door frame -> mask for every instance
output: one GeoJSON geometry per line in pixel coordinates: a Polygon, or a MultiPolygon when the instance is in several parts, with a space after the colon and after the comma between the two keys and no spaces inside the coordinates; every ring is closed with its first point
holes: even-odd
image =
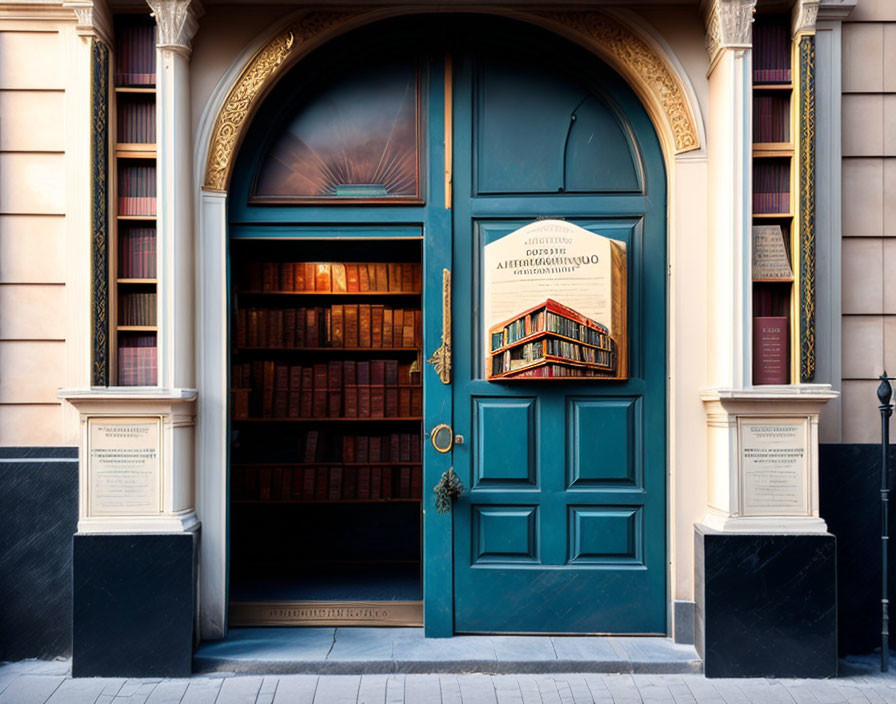
{"type": "MultiPolygon", "coordinates": [[[[269,88],[306,53],[336,35],[389,16],[426,13],[425,9],[411,7],[330,14],[330,21],[317,21],[317,31],[306,37],[301,50],[287,62],[282,55],[284,33],[310,11],[300,10],[261,35],[236,57],[207,102],[194,136],[195,220],[197,259],[196,319],[199,323],[197,351],[197,385],[199,392],[195,453],[196,509],[202,523],[198,618],[201,638],[213,640],[227,635],[227,551],[229,512],[227,461],[227,342],[229,338],[227,305],[228,169],[253,110],[247,108],[230,130],[233,134],[221,143],[221,125],[234,120],[228,100],[239,89],[254,81],[249,108],[254,108],[269,88]],[[279,44],[280,58],[260,76],[252,72],[279,44]],[[224,180],[217,180],[223,168],[224,180]]],[[[549,17],[510,8],[484,7],[479,12],[502,15],[541,26],[584,46],[615,68],[642,99],[660,140],[667,168],[667,260],[670,264],[667,292],[667,514],[667,602],[675,599],[672,588],[691,565],[683,562],[675,573],[674,527],[680,519],[673,503],[674,467],[679,464],[675,428],[694,421],[693,409],[676,414],[677,398],[685,397],[677,388],[675,372],[687,354],[673,322],[673,302],[707,278],[698,267],[684,267],[674,275],[671,265],[685,253],[675,233],[696,229],[705,234],[705,222],[696,215],[705,209],[704,190],[694,187],[706,173],[703,122],[697,96],[683,68],[665,41],[637,19],[604,13],[559,13],[549,17]],[[594,15],[631,39],[641,60],[625,62],[601,41],[599,22],[597,30],[581,18],[594,15]],[[673,99],[659,95],[658,86],[673,83],[673,99]],[[687,138],[682,140],[682,124],[687,138]]],[[[453,635],[452,603],[436,609],[443,596],[424,608],[428,636],[453,635]]],[[[449,541],[423,543],[431,558],[450,550],[451,531],[444,531],[449,541]]],[[[681,377],[692,381],[699,362],[687,364],[681,377]]],[[[426,325],[424,357],[431,351],[433,331],[426,325]]],[[[430,582],[442,581],[437,571],[429,574],[430,582]]],[[[698,315],[689,324],[701,324],[698,315]]],[[[437,259],[429,265],[438,269],[437,259]]]]}

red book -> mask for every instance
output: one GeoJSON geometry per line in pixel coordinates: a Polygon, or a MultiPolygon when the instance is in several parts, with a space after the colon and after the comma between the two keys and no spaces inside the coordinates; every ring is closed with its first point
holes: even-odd
{"type": "Polygon", "coordinates": [[[380,305],[371,305],[371,346],[375,348],[379,348],[383,347],[384,306],[380,305]]]}
{"type": "Polygon", "coordinates": [[[346,272],[346,290],[349,292],[356,292],[360,291],[360,281],[359,266],[356,264],[345,264],[346,272]]]}
{"type": "Polygon", "coordinates": [[[263,372],[264,376],[263,385],[262,408],[262,417],[270,417],[273,415],[274,401],[275,367],[274,361],[265,361],[263,364],[263,372]]]}
{"type": "Polygon", "coordinates": [[[293,264],[294,277],[292,290],[297,291],[305,291],[305,268],[304,263],[299,262],[293,264]]]}
{"type": "Polygon", "coordinates": [[[313,371],[312,367],[302,367],[301,395],[300,396],[300,417],[311,417],[313,410],[313,371]]]}
{"type": "Polygon", "coordinates": [[[358,347],[359,331],[359,305],[344,305],[344,346],[348,348],[358,347]]]}
{"type": "Polygon", "coordinates": [[[306,313],[305,338],[305,342],[308,347],[319,347],[318,308],[307,308],[306,313]]]}
{"type": "Polygon", "coordinates": [[[330,390],[328,397],[328,417],[342,417],[342,394],[341,390],[330,390]]]}
{"type": "Polygon", "coordinates": [[[367,418],[371,417],[372,406],[371,399],[371,387],[364,385],[357,385],[357,394],[358,398],[357,403],[357,417],[367,418]]]}
{"type": "Polygon", "coordinates": [[[370,438],[367,436],[356,436],[356,461],[360,463],[364,463],[372,461],[369,456],[370,438]]]}
{"type": "Polygon", "coordinates": [[[369,462],[378,462],[382,461],[382,441],[380,436],[372,436],[369,440],[369,462]]]}
{"type": "Polygon", "coordinates": [[[385,397],[384,406],[384,411],[385,417],[393,418],[400,416],[399,409],[399,389],[396,387],[390,387],[386,386],[384,390],[385,397]]]}
{"type": "Polygon", "coordinates": [[[788,384],[788,351],[787,347],[788,331],[788,319],[784,317],[755,317],[753,323],[753,385],[788,384]]]}
{"type": "Polygon", "coordinates": [[[305,346],[306,335],[307,315],[307,310],[304,307],[296,309],[296,317],[294,346],[300,348],[305,346]]]}
{"type": "Polygon", "coordinates": [[[423,412],[423,389],[420,387],[411,387],[411,416],[422,416],[423,412]]]}
{"type": "Polygon", "coordinates": [[[343,385],[342,362],[334,360],[327,363],[327,383],[330,390],[337,390],[341,389],[343,385]]]}
{"type": "Polygon", "coordinates": [[[385,360],[370,360],[370,384],[373,386],[383,386],[385,383],[385,360]]]}
{"type": "Polygon", "coordinates": [[[409,417],[412,415],[411,410],[411,389],[407,387],[403,387],[399,389],[399,402],[398,413],[399,417],[409,417]]]}
{"type": "Polygon", "coordinates": [[[289,379],[289,369],[288,365],[281,363],[277,363],[275,367],[275,386],[273,406],[273,416],[279,418],[287,417],[288,413],[289,379]]]}
{"type": "Polygon", "coordinates": [[[359,408],[358,407],[358,389],[357,385],[350,385],[346,384],[344,387],[344,413],[345,417],[358,417],[359,408]]]}
{"type": "Polygon", "coordinates": [[[384,387],[371,385],[369,388],[370,390],[370,417],[377,418],[383,418],[385,415],[385,392],[384,387]]]}
{"type": "Polygon", "coordinates": [[[283,329],[281,343],[286,347],[292,347],[295,345],[296,323],[296,309],[287,309],[283,311],[283,329]]]}
{"type": "Polygon", "coordinates": [[[392,433],[389,437],[389,452],[388,461],[392,462],[396,462],[400,461],[400,436],[396,433],[392,433]]]}
{"type": "Polygon", "coordinates": [[[304,462],[308,463],[317,461],[317,447],[319,434],[318,431],[309,431],[306,433],[304,453],[304,462]]]}
{"type": "Polygon", "coordinates": [[[358,314],[359,318],[358,347],[365,348],[371,347],[371,306],[367,304],[362,304],[358,306],[359,312],[358,314]]]}
{"type": "Polygon", "coordinates": [[[287,413],[288,417],[299,417],[301,402],[301,381],[302,367],[298,365],[292,365],[289,370],[289,388],[288,409],[287,413]]]}
{"type": "Polygon", "coordinates": [[[284,333],[284,310],[274,310],[270,312],[270,319],[268,333],[269,339],[268,346],[273,347],[283,347],[285,338],[284,333]]]}
{"type": "Polygon", "coordinates": [[[354,436],[346,435],[342,439],[342,461],[345,463],[351,463],[355,462],[355,440],[354,436]]]}
{"type": "Polygon", "coordinates": [[[286,262],[281,262],[279,265],[279,290],[284,291],[292,291],[294,283],[294,264],[286,262]]]}
{"type": "Polygon", "coordinates": [[[355,385],[357,382],[357,375],[356,373],[357,369],[356,362],[352,360],[347,360],[343,362],[343,381],[344,385],[355,385]]]}
{"type": "Polygon", "coordinates": [[[407,462],[411,461],[410,440],[411,436],[407,433],[402,433],[399,439],[399,461],[403,462],[407,462]]]}
{"type": "Polygon", "coordinates": [[[274,291],[279,282],[275,263],[267,262],[262,264],[262,290],[267,291],[274,291]]]}
{"type": "Polygon", "coordinates": [[[306,262],[303,264],[304,274],[304,291],[315,291],[316,268],[314,262],[306,262]]]}

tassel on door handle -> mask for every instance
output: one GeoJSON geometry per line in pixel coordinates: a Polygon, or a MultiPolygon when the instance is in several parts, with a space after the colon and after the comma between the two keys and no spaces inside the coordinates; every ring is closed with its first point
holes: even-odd
{"type": "Polygon", "coordinates": [[[450,467],[447,471],[442,474],[440,480],[434,488],[433,492],[436,496],[436,508],[439,513],[447,513],[452,509],[452,504],[460,498],[465,489],[461,481],[454,472],[453,467],[450,467]]]}

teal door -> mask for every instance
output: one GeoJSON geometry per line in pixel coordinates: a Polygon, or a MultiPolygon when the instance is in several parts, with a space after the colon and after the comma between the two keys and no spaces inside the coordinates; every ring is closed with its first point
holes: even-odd
{"type": "Polygon", "coordinates": [[[453,154],[453,430],[464,439],[453,447],[453,468],[468,490],[453,508],[453,596],[455,632],[666,633],[665,436],[666,303],[665,177],[659,143],[643,107],[621,80],[592,57],[528,29],[511,34],[489,26],[455,55],[453,154]],[[543,380],[523,382],[485,382],[480,313],[483,247],[538,218],[558,218],[628,245],[628,381],[543,380]]]}

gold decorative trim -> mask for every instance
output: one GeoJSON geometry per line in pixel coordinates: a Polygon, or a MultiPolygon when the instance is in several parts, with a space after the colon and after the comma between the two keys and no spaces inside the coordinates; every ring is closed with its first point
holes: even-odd
{"type": "Polygon", "coordinates": [[[364,626],[419,627],[423,625],[423,606],[421,601],[390,601],[368,602],[333,601],[267,601],[263,602],[231,602],[229,609],[229,626],[234,627],[261,626],[364,626]]]}
{"type": "Polygon", "coordinates": [[[799,187],[799,241],[800,263],[799,290],[799,325],[800,383],[808,383],[814,381],[816,367],[815,284],[816,239],[815,208],[815,140],[816,136],[815,85],[815,37],[810,35],[801,36],[798,49],[799,65],[799,187]]]}
{"type": "MultiPolygon", "coordinates": [[[[542,13],[513,12],[515,18],[548,28],[578,42],[606,61],[626,79],[643,101],[665,146],[675,155],[700,148],[697,125],[681,81],[659,53],[624,24],[605,14],[596,12],[564,12],[542,13]]],[[[207,191],[226,192],[236,152],[249,119],[260,101],[277,79],[283,68],[291,64],[303,53],[300,49],[340,24],[362,25],[365,18],[373,21],[384,17],[382,10],[373,12],[310,12],[284,29],[249,60],[225,99],[212,129],[203,187],[207,191]]],[[[389,14],[403,14],[411,10],[401,10],[389,14]]]]}
{"type": "Polygon", "coordinates": [[[428,361],[434,368],[443,384],[451,384],[451,369],[452,365],[451,352],[452,341],[451,336],[452,317],[451,312],[451,272],[447,269],[443,269],[442,286],[442,312],[443,316],[442,329],[442,344],[434,352],[428,361]]]}

